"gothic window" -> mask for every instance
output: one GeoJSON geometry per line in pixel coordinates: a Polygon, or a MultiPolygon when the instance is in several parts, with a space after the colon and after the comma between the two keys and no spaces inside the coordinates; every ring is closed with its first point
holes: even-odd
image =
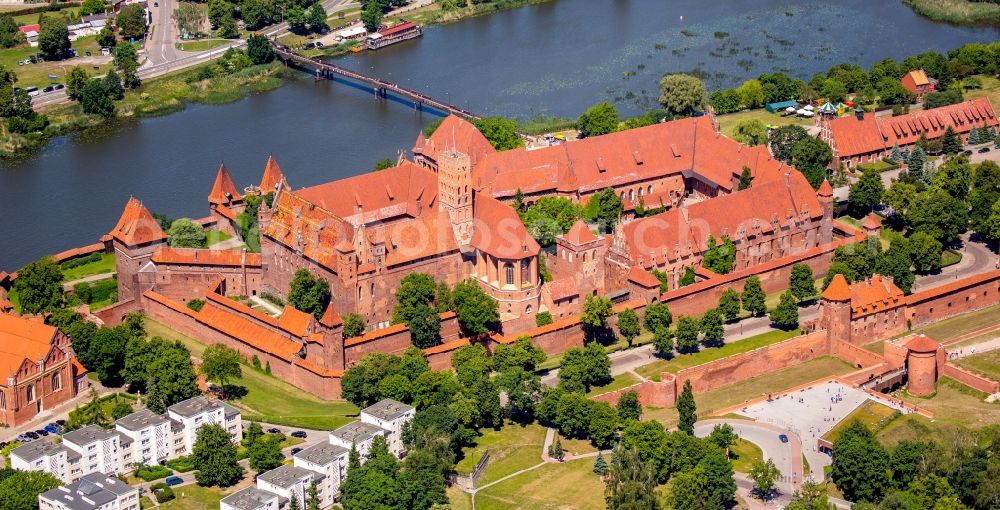
{"type": "Polygon", "coordinates": [[[61,389],[61,378],[59,373],[57,371],[52,377],[52,389],[53,391],[57,391],[61,389]]]}
{"type": "Polygon", "coordinates": [[[521,282],[530,282],[531,280],[529,273],[530,269],[530,264],[528,260],[521,260],[521,282]]]}
{"type": "Polygon", "coordinates": [[[525,313],[527,314],[531,314],[532,312],[532,308],[530,304],[526,306],[525,313]]]}
{"type": "Polygon", "coordinates": [[[506,262],[505,266],[506,282],[507,285],[514,285],[514,269],[512,264],[506,262]]]}
{"type": "Polygon", "coordinates": [[[35,400],[35,389],[33,384],[30,384],[26,386],[26,392],[27,402],[31,402],[35,400]]]}

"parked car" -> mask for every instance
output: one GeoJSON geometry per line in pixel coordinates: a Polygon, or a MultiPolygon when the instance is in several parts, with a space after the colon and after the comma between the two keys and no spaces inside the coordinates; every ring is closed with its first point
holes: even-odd
{"type": "Polygon", "coordinates": [[[302,448],[298,447],[296,447],[291,449],[291,454],[294,455],[302,451],[302,448]]]}
{"type": "Polygon", "coordinates": [[[183,483],[183,479],[181,477],[177,476],[169,476],[164,480],[164,484],[165,482],[167,486],[174,486],[183,483]]]}
{"type": "Polygon", "coordinates": [[[779,436],[779,440],[783,443],[788,443],[789,440],[787,435],[785,434],[780,434],[779,436]]]}
{"type": "Polygon", "coordinates": [[[325,46],[324,45],[322,41],[316,41],[315,45],[317,48],[321,48],[325,46]]]}
{"type": "Polygon", "coordinates": [[[54,90],[54,86],[50,86],[43,87],[42,91],[45,93],[51,92],[54,90]]]}
{"type": "Polygon", "coordinates": [[[27,432],[24,434],[29,437],[33,440],[37,439],[41,436],[35,432],[31,431],[27,432]]]}
{"type": "Polygon", "coordinates": [[[315,43],[311,42],[305,44],[304,49],[307,50],[312,49],[315,47],[315,43]]]}
{"type": "Polygon", "coordinates": [[[49,431],[48,431],[44,429],[38,429],[40,430],[36,430],[35,433],[40,435],[41,436],[45,436],[49,435],[49,431]]]}
{"type": "Polygon", "coordinates": [[[53,423],[47,424],[44,428],[47,432],[55,434],[59,432],[60,432],[61,428],[53,423]]]}
{"type": "Polygon", "coordinates": [[[64,427],[66,424],[66,420],[64,419],[59,419],[54,422],[61,427],[64,427]]]}
{"type": "Polygon", "coordinates": [[[990,151],[991,150],[990,147],[982,147],[976,152],[981,153],[986,153],[990,151]]]}
{"type": "Polygon", "coordinates": [[[307,433],[304,431],[298,430],[300,431],[293,431],[290,435],[293,437],[297,438],[301,438],[303,439],[307,437],[307,433]]]}
{"type": "Polygon", "coordinates": [[[35,96],[39,94],[41,94],[40,93],[37,87],[28,87],[25,89],[26,93],[30,96],[35,96]]]}
{"type": "Polygon", "coordinates": [[[967,156],[971,156],[973,152],[971,151],[973,150],[964,150],[963,153],[967,156]]]}
{"type": "Polygon", "coordinates": [[[61,83],[54,85],[55,90],[61,90],[65,88],[65,85],[61,83]]]}
{"type": "Polygon", "coordinates": [[[280,429],[273,427],[268,429],[267,428],[267,432],[271,434],[276,434],[281,432],[280,429]]]}
{"type": "Polygon", "coordinates": [[[18,441],[23,443],[27,443],[32,441],[33,439],[25,434],[21,434],[15,439],[18,441]]]}

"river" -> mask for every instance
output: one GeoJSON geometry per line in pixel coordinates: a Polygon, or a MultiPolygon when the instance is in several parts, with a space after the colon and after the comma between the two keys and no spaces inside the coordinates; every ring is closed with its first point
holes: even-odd
{"type": "MultiPolygon", "coordinates": [[[[921,19],[896,0],[844,0],[837,2],[798,0],[559,0],[425,29],[425,37],[376,52],[344,57],[338,64],[403,84],[483,115],[505,115],[524,119],[542,115],[575,117],[589,105],[602,100],[615,101],[624,114],[634,114],[656,101],[658,77],[667,72],[698,72],[711,87],[730,86],[752,76],[778,69],[803,78],[839,62],[856,62],[866,67],[886,56],[898,58],[928,50],[945,51],[973,41],[994,41],[1000,33],[996,28],[957,27],[921,19]]],[[[311,185],[367,171],[377,160],[410,148],[421,127],[436,118],[391,101],[376,101],[371,94],[332,81],[315,82],[304,74],[279,89],[221,106],[191,105],[183,112],[129,123],[98,138],[72,135],[53,140],[36,158],[0,169],[0,269],[12,270],[43,255],[93,242],[112,227],[129,196],[139,197],[153,212],[198,217],[207,214],[207,197],[218,163],[224,162],[240,187],[259,181],[266,155],[273,153],[293,188],[311,185]]]]}

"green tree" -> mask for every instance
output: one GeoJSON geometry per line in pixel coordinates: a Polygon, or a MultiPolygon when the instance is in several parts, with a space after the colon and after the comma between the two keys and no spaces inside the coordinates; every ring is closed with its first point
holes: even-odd
{"type": "Polygon", "coordinates": [[[103,427],[109,427],[112,423],[110,418],[105,411],[103,406],[95,390],[91,388],[89,402],[82,406],[78,406],[68,414],[66,429],[70,431],[75,430],[91,425],[97,425],[103,427]]]}
{"type": "Polygon", "coordinates": [[[718,309],[714,308],[705,312],[700,320],[700,328],[703,335],[702,341],[706,345],[722,345],[724,338],[724,331],[723,318],[721,313],[718,309]]]}
{"type": "Polygon", "coordinates": [[[608,232],[612,232],[617,224],[624,210],[624,206],[621,199],[612,188],[607,188],[591,196],[585,207],[583,213],[587,221],[591,223],[596,223],[601,231],[608,232]]]}
{"type": "Polygon", "coordinates": [[[116,17],[116,24],[121,35],[125,39],[141,39],[145,36],[147,25],[147,20],[145,12],[142,6],[137,4],[130,4],[123,7],[116,17]]]}
{"type": "Polygon", "coordinates": [[[817,482],[806,480],[793,494],[791,501],[785,506],[786,510],[833,510],[835,507],[829,502],[825,485],[817,482]]]}
{"type": "Polygon", "coordinates": [[[214,344],[207,347],[202,356],[202,364],[200,368],[201,372],[206,378],[209,381],[218,383],[221,387],[223,396],[225,396],[227,383],[234,379],[238,379],[242,376],[242,372],[240,363],[241,359],[240,354],[236,350],[222,344],[214,344]]]}
{"type": "Polygon", "coordinates": [[[38,508],[38,496],[43,493],[62,485],[61,481],[49,473],[38,471],[23,471],[6,468],[0,470],[0,501],[3,501],[3,509],[8,510],[34,510],[38,508]]]}
{"type": "Polygon", "coordinates": [[[163,414],[167,412],[167,407],[160,393],[155,379],[150,378],[150,380],[147,384],[147,389],[148,391],[145,397],[145,406],[151,411],[157,414],[163,414]]]}
{"type": "Polygon", "coordinates": [[[961,137],[950,126],[947,127],[942,139],[943,147],[943,152],[946,154],[956,154],[962,152],[963,144],[961,137]]]}
{"type": "Polygon", "coordinates": [[[738,122],[735,127],[733,139],[748,146],[764,145],[768,142],[767,130],[766,126],[760,121],[755,119],[746,119],[738,122]]]}
{"type": "Polygon", "coordinates": [[[580,133],[581,137],[596,136],[607,134],[617,131],[619,122],[619,114],[613,105],[607,102],[601,102],[589,108],[586,112],[581,115],[577,121],[576,126],[580,133]]]}
{"type": "Polygon", "coordinates": [[[361,13],[361,20],[365,28],[369,32],[376,32],[380,27],[382,23],[383,11],[381,7],[375,2],[369,2],[363,9],[361,13]]]}
{"type": "Polygon", "coordinates": [[[607,328],[607,319],[613,315],[613,305],[610,299],[602,296],[597,296],[589,295],[585,300],[581,317],[581,321],[585,329],[587,329],[591,337],[598,335],[607,328]]]}
{"type": "Polygon", "coordinates": [[[762,107],[764,102],[764,91],[761,82],[755,79],[744,81],[738,90],[742,104],[748,108],[753,109],[762,107]]]}
{"type": "Polygon", "coordinates": [[[465,387],[470,387],[478,380],[486,378],[492,369],[492,363],[485,348],[482,345],[474,344],[458,349],[452,356],[451,363],[456,372],[458,381],[465,387]]]}
{"type": "Polygon", "coordinates": [[[66,88],[67,94],[70,98],[78,100],[81,98],[84,88],[90,79],[90,74],[81,66],[75,66],[68,74],[66,88]]]}
{"type": "Polygon", "coordinates": [[[766,297],[759,278],[755,276],[751,276],[745,281],[742,296],[743,308],[754,316],[761,316],[767,312],[765,301],[766,297]]]}
{"type": "Polygon", "coordinates": [[[700,325],[698,320],[694,318],[686,316],[679,316],[675,333],[677,340],[677,347],[680,352],[692,352],[697,350],[698,344],[698,338],[700,331],[700,325]]]}
{"type": "Polygon", "coordinates": [[[498,117],[486,117],[475,121],[474,125],[496,150],[501,151],[514,149],[524,146],[524,142],[517,133],[517,123],[515,120],[498,117]]]}
{"type": "Polygon", "coordinates": [[[684,273],[678,281],[679,288],[693,284],[696,280],[696,275],[694,270],[692,266],[684,266],[684,273]]]}
{"type": "Polygon", "coordinates": [[[608,474],[610,468],[609,467],[602,453],[599,450],[598,455],[595,459],[594,465],[592,471],[596,474],[603,477],[604,475],[608,474]]]}
{"type": "Polygon", "coordinates": [[[724,451],[728,452],[731,447],[739,438],[735,433],[732,426],[728,424],[720,424],[714,426],[712,431],[709,436],[709,441],[720,449],[724,451]]]}
{"type": "Polygon", "coordinates": [[[653,343],[657,352],[662,356],[667,357],[672,356],[675,347],[674,343],[673,334],[668,328],[662,327],[657,327],[653,330],[653,343]]]}
{"type": "Polygon", "coordinates": [[[238,463],[236,446],[232,442],[229,434],[223,427],[213,424],[206,424],[198,428],[192,452],[192,459],[197,471],[195,477],[199,485],[210,486],[228,487],[236,483],[242,477],[243,471],[238,463]]]}
{"type": "MultiPolygon", "coordinates": [[[[402,360],[398,357],[383,353],[372,353],[362,358],[360,362],[347,370],[341,380],[342,394],[343,398],[362,408],[370,406],[381,399],[378,390],[378,383],[383,379],[398,372],[402,360]]],[[[461,351],[459,349],[453,357],[453,363],[461,351]]]]}
{"type": "Polygon", "coordinates": [[[792,124],[792,125],[781,126],[773,131],[768,142],[775,158],[787,164],[792,164],[793,159],[792,152],[793,147],[800,141],[809,137],[807,131],[800,126],[792,124]]]}
{"type": "Polygon", "coordinates": [[[741,309],[741,302],[739,292],[732,288],[726,288],[723,292],[719,300],[718,309],[723,315],[727,321],[732,321],[739,317],[741,309]]]}
{"type": "Polygon", "coordinates": [[[9,15],[0,16],[0,47],[5,48],[12,48],[18,45],[26,43],[26,36],[18,30],[18,26],[13,16],[9,15]]]}
{"type": "Polygon", "coordinates": [[[666,111],[675,115],[690,115],[695,112],[704,110],[707,99],[706,88],[701,80],[693,76],[685,74],[667,74],[660,80],[660,97],[659,101],[666,111]]]}
{"type": "Polygon", "coordinates": [[[846,100],[846,96],[848,91],[846,85],[837,79],[830,78],[824,81],[822,86],[821,93],[829,102],[836,103],[842,102],[846,100]]]}
{"type": "Polygon", "coordinates": [[[909,253],[911,261],[916,271],[923,273],[934,271],[941,268],[942,260],[943,246],[938,240],[923,232],[916,232],[909,239],[909,253]]]}
{"type": "Polygon", "coordinates": [[[807,264],[801,263],[797,263],[793,265],[791,272],[789,290],[797,300],[801,301],[813,298],[817,295],[814,276],[811,269],[807,264]]]}
{"type": "Polygon", "coordinates": [[[543,350],[533,345],[530,337],[525,334],[516,338],[514,344],[504,345],[500,345],[495,348],[491,358],[493,369],[498,372],[502,372],[511,368],[520,368],[527,371],[534,371],[537,365],[545,360],[547,356],[543,350]]]}
{"type": "Polygon", "coordinates": [[[587,428],[587,434],[593,443],[599,448],[607,448],[613,444],[616,435],[618,418],[616,410],[610,404],[603,402],[589,402],[589,422],[587,428]]]}
{"type": "Polygon", "coordinates": [[[113,61],[115,66],[122,75],[122,83],[125,89],[137,89],[141,82],[137,75],[138,65],[135,46],[130,43],[125,43],[116,46],[113,51],[114,57],[113,61]]]}
{"type": "Polygon", "coordinates": [[[431,347],[440,343],[440,317],[437,311],[424,303],[419,303],[415,309],[407,325],[411,334],[411,340],[414,346],[423,349],[431,347]]]}
{"type": "Polygon", "coordinates": [[[972,181],[972,167],[969,163],[968,159],[964,156],[954,156],[946,158],[945,163],[940,166],[933,176],[932,180],[933,186],[941,188],[954,198],[965,201],[968,197],[972,181]]]}
{"type": "Polygon", "coordinates": [[[720,89],[712,93],[709,97],[709,102],[716,114],[732,113],[741,110],[741,99],[738,89],[720,89]]]}
{"type": "Polygon", "coordinates": [[[924,149],[916,144],[910,152],[906,162],[907,168],[907,177],[910,182],[926,182],[927,180],[925,169],[927,162],[927,158],[924,149]]]}
{"type": "Polygon", "coordinates": [[[631,347],[633,340],[641,333],[639,319],[635,311],[629,308],[624,310],[618,314],[618,321],[617,325],[621,336],[625,338],[629,347],[631,347]]]}
{"type": "Polygon", "coordinates": [[[111,100],[120,100],[124,98],[124,90],[120,76],[115,69],[110,69],[101,81],[105,93],[111,100]]]}
{"type": "Polygon", "coordinates": [[[630,420],[636,421],[640,419],[642,411],[641,405],[639,401],[638,394],[634,391],[626,391],[621,394],[617,402],[616,407],[619,422],[623,423],[630,420]]]}
{"type": "Polygon", "coordinates": [[[498,304],[491,296],[487,295],[473,279],[469,279],[457,284],[452,295],[456,312],[461,330],[467,336],[477,336],[498,330],[500,323],[498,304]]]}
{"type": "Polygon", "coordinates": [[[206,235],[203,227],[199,224],[195,223],[188,218],[179,218],[173,222],[167,232],[168,239],[168,243],[171,247],[192,248],[201,248],[206,246],[206,235]]]}
{"type": "Polygon", "coordinates": [[[879,274],[893,278],[895,284],[906,293],[909,293],[915,278],[914,274],[911,270],[912,263],[909,251],[909,244],[905,238],[897,238],[892,241],[890,248],[879,257],[876,263],[875,272],[879,274]]]}
{"type": "Polygon", "coordinates": [[[555,238],[569,231],[573,224],[583,216],[583,208],[565,197],[542,197],[521,213],[521,219],[530,234],[543,246],[550,246],[555,243],[555,238]]]}
{"type": "Polygon", "coordinates": [[[699,510],[706,509],[710,495],[708,479],[703,468],[699,466],[693,469],[679,473],[672,478],[666,498],[667,503],[672,510],[699,510]]]}
{"type": "Polygon", "coordinates": [[[797,327],[799,318],[798,309],[794,295],[789,291],[782,293],[778,305],[770,312],[770,321],[783,329],[789,330],[797,327]]]}
{"type": "Polygon", "coordinates": [[[420,304],[430,305],[435,300],[436,285],[432,277],[422,273],[410,273],[404,277],[396,294],[397,302],[393,310],[391,324],[408,323],[414,315],[416,307],[420,304]]]}
{"type": "Polygon", "coordinates": [[[991,226],[982,233],[987,239],[995,242],[1000,240],[1000,200],[997,200],[992,207],[986,223],[991,226]]]}
{"type": "Polygon", "coordinates": [[[275,435],[268,435],[258,438],[249,448],[249,467],[258,473],[262,473],[276,468],[281,466],[284,461],[284,456],[281,451],[279,436],[275,435]]]}
{"type": "Polygon", "coordinates": [[[657,473],[654,465],[644,461],[639,451],[634,448],[624,448],[619,446],[614,451],[605,487],[605,502],[609,510],[660,510],[659,497],[657,489],[657,473]]]}
{"type": "Polygon", "coordinates": [[[354,313],[349,313],[343,317],[343,335],[345,339],[356,337],[363,335],[367,327],[364,319],[360,314],[354,313]]]}
{"type": "Polygon", "coordinates": [[[644,326],[649,331],[655,331],[659,328],[669,328],[673,320],[671,312],[666,304],[662,303],[652,303],[646,306],[644,317],[644,326]]]}
{"type": "Polygon", "coordinates": [[[68,54],[71,46],[66,21],[61,16],[48,16],[42,15],[39,21],[38,48],[45,58],[49,60],[61,60],[68,54]]]}
{"type": "Polygon", "coordinates": [[[868,428],[858,420],[853,420],[840,434],[832,445],[832,464],[830,474],[832,480],[843,493],[845,498],[851,501],[877,501],[890,482],[887,474],[888,460],[886,451],[868,428]]]}
{"type": "Polygon", "coordinates": [[[826,169],[832,160],[832,152],[829,146],[819,138],[805,137],[792,147],[792,165],[803,173],[814,189],[818,189],[826,175],[826,169]]]}
{"type": "Polygon", "coordinates": [[[322,4],[317,2],[311,6],[308,12],[308,21],[310,30],[316,32],[321,32],[330,28],[327,22],[327,13],[322,4]]]}
{"type": "Polygon", "coordinates": [[[96,42],[103,48],[114,48],[117,44],[117,39],[112,28],[106,25],[98,34],[96,42]]]}
{"type": "Polygon", "coordinates": [[[212,29],[218,29],[225,18],[233,16],[234,8],[233,4],[226,0],[207,0],[207,16],[212,29]]]}
{"type": "Polygon", "coordinates": [[[260,35],[252,35],[247,40],[247,54],[252,62],[256,65],[264,64],[270,62],[274,59],[274,52],[266,36],[260,35]]]}
{"type": "Polygon", "coordinates": [[[303,34],[307,32],[308,19],[304,9],[300,6],[294,5],[286,11],[284,17],[289,26],[289,30],[294,33],[303,34]]]}
{"type": "Polygon", "coordinates": [[[864,214],[871,212],[875,207],[881,203],[885,189],[879,172],[872,168],[864,170],[861,177],[855,184],[851,186],[848,197],[849,206],[856,217],[860,217],[864,214]]]}
{"type": "Polygon", "coordinates": [[[260,438],[264,435],[263,430],[259,422],[255,421],[251,421],[247,427],[243,432],[243,437],[241,443],[244,447],[249,448],[260,438]]]}
{"type": "Polygon", "coordinates": [[[46,257],[37,261],[30,263],[18,271],[18,276],[12,284],[12,289],[18,296],[22,313],[29,314],[36,314],[58,308],[63,304],[62,282],[63,276],[59,265],[50,257],[46,257]]]}
{"type": "Polygon", "coordinates": [[[775,487],[780,472],[771,458],[766,461],[757,460],[753,463],[748,474],[754,485],[754,490],[763,497],[766,497],[775,487]]]}
{"type": "Polygon", "coordinates": [[[584,348],[571,348],[564,353],[559,373],[559,387],[570,392],[586,392],[590,387],[602,384],[611,379],[610,371],[611,363],[603,347],[595,342],[591,342],[584,348]]]}
{"type": "Polygon", "coordinates": [[[915,232],[923,232],[939,240],[942,244],[947,245],[957,241],[961,234],[966,231],[968,224],[967,206],[959,199],[952,196],[942,189],[933,187],[918,195],[907,216],[915,232]]]}
{"type": "Polygon", "coordinates": [[[882,199],[885,204],[892,208],[893,216],[905,223],[907,212],[916,199],[917,194],[916,187],[912,184],[898,180],[893,182],[887,190],[883,194],[882,199]]]}
{"type": "Polygon", "coordinates": [[[752,181],[753,179],[750,168],[744,165],[739,178],[738,190],[742,190],[749,189],[752,185],[752,181]]]}
{"type": "Polygon", "coordinates": [[[698,463],[698,467],[704,470],[707,481],[708,496],[706,500],[708,508],[721,509],[727,509],[733,506],[736,490],[736,485],[733,468],[724,450],[717,448],[708,448],[704,455],[698,463]]]}
{"type": "Polygon", "coordinates": [[[307,269],[299,269],[295,273],[291,282],[288,295],[288,304],[300,311],[311,314],[319,320],[325,312],[331,296],[329,284],[324,278],[314,277],[307,269]]]}
{"type": "Polygon", "coordinates": [[[678,429],[690,435],[694,435],[694,425],[697,420],[696,409],[696,404],[694,399],[692,386],[690,380],[685,380],[681,394],[677,400],[676,405],[679,415],[679,420],[678,429]]]}

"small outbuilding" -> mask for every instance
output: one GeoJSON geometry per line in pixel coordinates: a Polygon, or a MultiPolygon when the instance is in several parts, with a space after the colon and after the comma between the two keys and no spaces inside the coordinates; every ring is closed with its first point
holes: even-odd
{"type": "Polygon", "coordinates": [[[765,109],[769,112],[774,113],[779,112],[786,109],[790,107],[794,108],[798,108],[798,103],[793,100],[788,100],[786,101],[777,102],[766,104],[765,109]]]}

